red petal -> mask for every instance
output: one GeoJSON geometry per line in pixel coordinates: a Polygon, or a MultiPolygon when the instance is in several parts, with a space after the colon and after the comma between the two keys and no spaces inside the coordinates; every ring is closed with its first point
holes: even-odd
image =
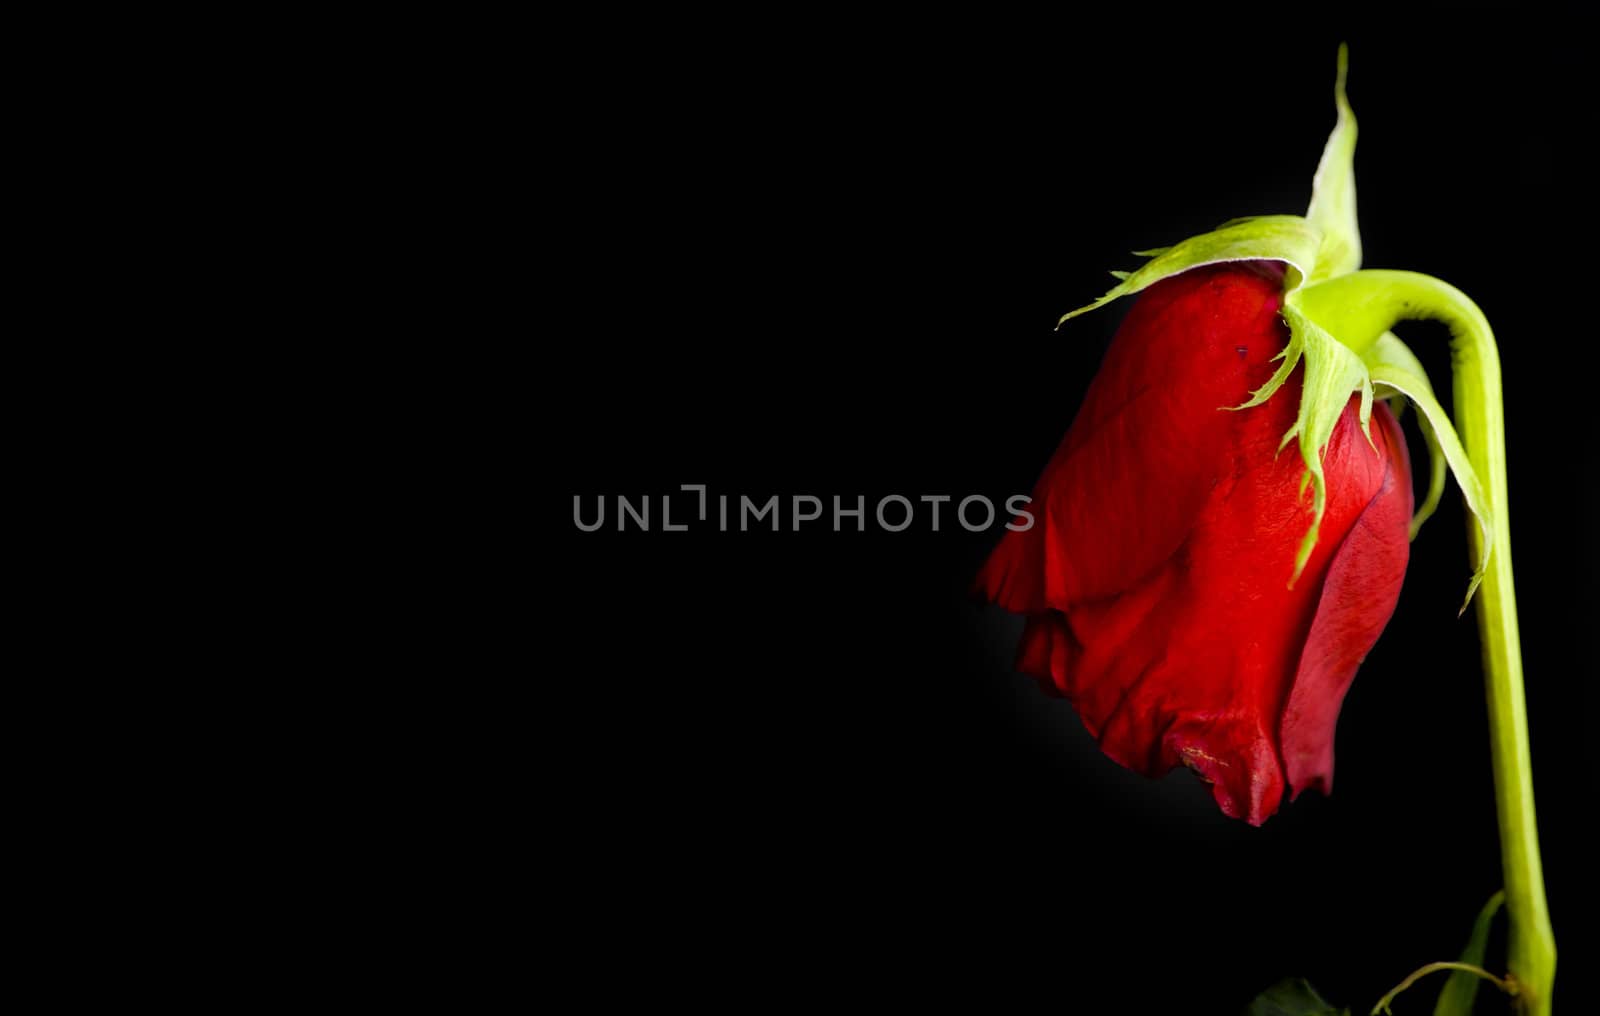
{"type": "Polygon", "coordinates": [[[1278,456],[1275,443],[1299,397],[1286,388],[1282,408],[1237,414],[1235,474],[1218,487],[1180,551],[1142,585],[1122,595],[1069,608],[1064,619],[1076,645],[1064,671],[1053,674],[1109,757],[1153,776],[1185,763],[1209,783],[1223,812],[1258,825],[1278,809],[1287,778],[1279,747],[1280,723],[1330,563],[1345,533],[1368,505],[1388,474],[1384,462],[1360,432],[1354,398],[1336,427],[1323,463],[1329,471],[1328,502],[1320,541],[1295,589],[1286,588],[1296,552],[1311,517],[1309,499],[1298,496],[1303,465],[1292,449],[1278,456]]]}
{"type": "Polygon", "coordinates": [[[1157,284],[1138,299],[1119,330],[1073,424],[1035,488],[1032,529],[1008,533],[979,576],[978,585],[989,598],[1010,610],[1031,614],[1129,590],[1179,548],[1232,461],[1228,445],[1238,414],[1217,411],[1244,402],[1273,372],[1271,360],[1285,345],[1288,333],[1279,318],[1282,267],[1247,264],[1195,269],[1157,284]]]}
{"type": "Polygon", "coordinates": [[[1396,421],[1387,411],[1373,413],[1373,440],[1387,444],[1390,467],[1383,484],[1343,540],[1329,569],[1282,720],[1281,739],[1289,783],[1295,796],[1312,786],[1327,794],[1332,790],[1335,728],[1342,702],[1359,666],[1387,624],[1397,604],[1409,555],[1409,523],[1413,509],[1408,450],[1396,421]]]}

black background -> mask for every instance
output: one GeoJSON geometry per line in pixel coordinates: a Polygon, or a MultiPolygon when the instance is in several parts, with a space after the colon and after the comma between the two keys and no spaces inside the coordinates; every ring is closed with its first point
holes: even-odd
{"type": "MultiPolygon", "coordinates": [[[[906,533],[832,531],[826,520],[784,532],[660,532],[659,496],[705,482],[713,497],[947,495],[1026,493],[1068,425],[1126,304],[1053,328],[1059,315],[1101,293],[1134,249],[1167,244],[1243,214],[1301,213],[1332,117],[1335,49],[1349,40],[1365,266],[1423,270],[1460,286],[1486,311],[1502,344],[1524,653],[1548,885],[1560,945],[1562,1010],[1581,1011],[1590,918],[1586,823],[1593,800],[1594,455],[1588,448],[1593,328],[1581,307],[1593,285],[1566,265],[1587,258],[1590,169],[1577,156],[1582,51],[1574,25],[1479,15],[1451,30],[1376,20],[1297,27],[1236,7],[1174,23],[1133,10],[1106,30],[956,16],[883,23],[782,19],[761,26],[668,20],[553,35],[533,93],[533,301],[522,310],[538,337],[533,405],[535,669],[532,707],[507,718],[531,753],[537,911],[563,961],[601,964],[600,994],[626,985],[685,1001],[1018,1007],[1024,997],[1055,1012],[1231,1012],[1276,978],[1298,973],[1358,1011],[1421,963],[1455,957],[1479,905],[1501,884],[1475,625],[1455,615],[1468,575],[1456,490],[1418,539],[1397,613],[1351,689],[1339,726],[1336,792],[1304,797],[1257,829],[1224,817],[1187,771],[1151,782],[1104,760],[1071,711],[1009,668],[1020,621],[966,598],[971,577],[998,537],[919,517],[906,533]],[[615,496],[652,497],[652,532],[615,531],[615,496]],[[572,497],[611,501],[604,531],[578,532],[572,497]]],[[[1444,330],[1422,324],[1403,331],[1441,389],[1450,375],[1444,330]]],[[[1400,1011],[1430,1011],[1430,988],[1400,1011]]]]}

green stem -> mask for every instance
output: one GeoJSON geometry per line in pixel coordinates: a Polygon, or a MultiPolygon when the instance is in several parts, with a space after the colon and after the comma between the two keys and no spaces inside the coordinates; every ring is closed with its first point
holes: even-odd
{"type": "Polygon", "coordinates": [[[1443,961],[1428,964],[1412,973],[1380,999],[1372,1009],[1370,1016],[1380,1016],[1391,1012],[1390,1007],[1392,1001],[1422,978],[1433,973],[1449,970],[1457,970],[1471,973],[1492,983],[1503,992],[1515,996],[1519,993],[1515,982],[1499,978],[1478,966],[1461,962],[1443,961]]]}
{"type": "MultiPolygon", "coordinates": [[[[1545,897],[1536,825],[1528,731],[1511,558],[1504,424],[1499,359],[1492,332],[1482,312],[1459,290],[1427,275],[1400,271],[1370,270],[1351,273],[1304,291],[1313,317],[1358,350],[1403,319],[1439,320],[1450,329],[1453,358],[1456,426],[1488,501],[1493,536],[1488,569],[1476,601],[1486,680],[1493,769],[1510,934],[1508,965],[1527,1013],[1544,1016],[1550,1013],[1556,950],[1545,897]]],[[[1485,551],[1478,527],[1468,525],[1474,563],[1485,551]]]]}

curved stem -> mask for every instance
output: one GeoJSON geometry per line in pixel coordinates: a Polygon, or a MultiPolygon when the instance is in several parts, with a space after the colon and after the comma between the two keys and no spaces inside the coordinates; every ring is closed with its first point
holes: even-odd
{"type": "MultiPolygon", "coordinates": [[[[1476,597],[1486,680],[1492,757],[1508,917],[1510,922],[1508,966],[1527,1012],[1536,1016],[1550,1014],[1556,952],[1545,896],[1536,825],[1527,721],[1511,557],[1504,423],[1499,360],[1493,334],[1482,312],[1461,291],[1429,276],[1403,271],[1371,270],[1351,273],[1305,290],[1307,308],[1322,325],[1354,347],[1363,348],[1400,320],[1427,319],[1444,323],[1451,333],[1456,425],[1487,499],[1493,527],[1488,570],[1476,597]]],[[[1485,550],[1480,530],[1469,525],[1469,539],[1476,563],[1485,550]]]]}
{"type": "Polygon", "coordinates": [[[1468,972],[1491,982],[1501,991],[1514,996],[1519,993],[1515,980],[1502,979],[1478,966],[1466,963],[1450,961],[1442,961],[1428,964],[1409,975],[1399,984],[1380,999],[1372,1009],[1370,1016],[1379,1016],[1390,1012],[1390,1005],[1394,999],[1423,977],[1433,973],[1449,970],[1458,970],[1468,972]]]}

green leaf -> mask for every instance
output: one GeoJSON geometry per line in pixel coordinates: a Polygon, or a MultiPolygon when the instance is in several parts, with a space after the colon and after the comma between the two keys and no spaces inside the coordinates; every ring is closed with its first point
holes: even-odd
{"type": "MultiPolygon", "coordinates": [[[[1457,970],[1452,973],[1441,992],[1433,1016],[1471,1016],[1480,978],[1472,973],[1457,970]]],[[[1461,955],[1460,962],[1478,967],[1482,967],[1488,937],[1493,919],[1504,901],[1504,891],[1494,894],[1479,913],[1466,946],[1461,955]]]]}
{"type": "Polygon", "coordinates": [[[1299,978],[1281,980],[1256,997],[1244,1012],[1242,1016],[1348,1016],[1348,1009],[1340,1011],[1325,1001],[1306,980],[1299,978]]]}
{"type": "Polygon", "coordinates": [[[1341,44],[1338,52],[1335,94],[1337,114],[1336,124],[1327,142],[1314,179],[1312,197],[1306,217],[1322,236],[1316,266],[1309,279],[1315,281],[1351,272],[1361,267],[1362,251],[1357,218],[1353,157],[1357,134],[1356,121],[1346,93],[1348,47],[1341,44]]]}

